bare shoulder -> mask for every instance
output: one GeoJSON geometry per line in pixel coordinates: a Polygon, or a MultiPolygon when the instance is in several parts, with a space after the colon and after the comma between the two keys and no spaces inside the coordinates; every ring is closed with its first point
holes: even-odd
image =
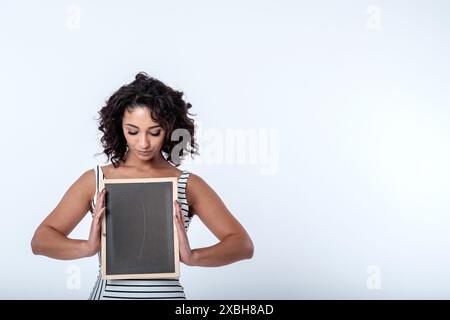
{"type": "Polygon", "coordinates": [[[72,193],[77,194],[81,196],[85,199],[92,199],[95,197],[96,189],[96,177],[94,169],[88,169],[81,174],[77,180],[73,183],[69,189],[72,193]]]}
{"type": "Polygon", "coordinates": [[[95,196],[96,188],[96,181],[95,170],[93,169],[89,169],[82,173],[82,174],[77,181],[80,188],[86,192],[89,196],[90,200],[91,199],[95,196]]]}
{"type": "Polygon", "coordinates": [[[221,200],[217,194],[213,189],[203,178],[196,174],[190,172],[186,189],[186,196],[189,203],[191,207],[195,208],[199,206],[201,199],[210,199],[221,200]]]}
{"type": "MultiPolygon", "coordinates": [[[[201,177],[191,172],[189,174],[188,182],[186,188],[187,197],[191,196],[192,200],[194,201],[193,197],[198,194],[199,187],[200,188],[204,188],[207,184],[201,177]]],[[[193,201],[189,201],[191,202],[193,206],[193,201]]]]}
{"type": "Polygon", "coordinates": [[[196,189],[200,188],[204,188],[208,186],[208,185],[204,179],[198,175],[194,173],[190,172],[189,175],[187,189],[192,189],[192,190],[194,193],[196,189]]]}

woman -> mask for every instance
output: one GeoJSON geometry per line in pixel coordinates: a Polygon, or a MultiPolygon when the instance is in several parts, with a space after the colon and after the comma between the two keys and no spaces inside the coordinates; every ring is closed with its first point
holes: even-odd
{"type": "MultiPolygon", "coordinates": [[[[213,189],[200,177],[185,170],[181,171],[177,167],[186,153],[195,154],[197,149],[194,137],[194,122],[189,116],[188,109],[192,107],[182,99],[183,93],[172,89],[161,82],[140,72],[132,83],[123,86],[110,97],[99,113],[100,129],[103,133],[101,140],[106,155],[112,163],[103,167],[99,166],[85,172],[72,184],[56,207],[45,219],[36,230],[31,243],[33,253],[57,259],[73,260],[98,254],[100,264],[101,230],[101,223],[105,210],[105,189],[99,191],[100,179],[107,178],[143,178],[178,177],[178,204],[175,200],[176,216],[176,225],[179,241],[180,261],[186,265],[207,267],[222,266],[244,259],[250,259],[253,255],[253,244],[248,234],[242,226],[233,216],[213,189]],[[209,247],[191,249],[186,233],[190,222],[196,214],[221,242],[209,247]],[[72,239],[67,237],[89,210],[93,217],[88,240],[72,239]],[[172,134],[176,129],[187,134],[189,151],[184,147],[180,149],[178,141],[172,141],[172,134]]],[[[107,280],[102,280],[99,266],[99,275],[88,299],[186,299],[183,287],[177,279],[107,280]]]]}

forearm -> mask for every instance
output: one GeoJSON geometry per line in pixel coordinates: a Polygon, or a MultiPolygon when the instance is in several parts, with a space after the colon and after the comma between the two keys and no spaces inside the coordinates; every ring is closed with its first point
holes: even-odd
{"type": "Polygon", "coordinates": [[[70,239],[55,229],[48,227],[43,227],[36,231],[31,244],[33,253],[37,255],[43,255],[51,258],[63,260],[73,260],[93,255],[88,252],[87,253],[86,240],[74,239],[70,239]]]}
{"type": "Polygon", "coordinates": [[[192,251],[192,259],[191,266],[212,267],[216,267],[226,265],[244,259],[250,259],[253,255],[253,244],[248,237],[233,235],[227,237],[220,242],[212,246],[194,249],[192,251]]]}

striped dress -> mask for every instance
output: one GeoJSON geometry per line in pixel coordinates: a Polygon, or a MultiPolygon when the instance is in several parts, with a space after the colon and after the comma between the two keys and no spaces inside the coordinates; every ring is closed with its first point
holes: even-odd
{"type": "MultiPolygon", "coordinates": [[[[178,278],[156,279],[138,279],[122,280],[124,279],[105,280],[101,279],[101,255],[99,251],[98,255],[99,261],[99,272],[95,283],[88,300],[98,300],[151,299],[177,300],[186,299],[184,288],[181,284],[178,278]]],[[[188,216],[189,212],[189,207],[185,193],[189,172],[184,170],[178,180],[178,200],[180,204],[184,218],[184,226],[187,233],[190,222],[192,218],[188,216]]],[[[92,202],[92,208],[95,208],[97,195],[99,191],[100,179],[105,178],[101,168],[98,164],[94,169],[96,178],[96,193],[92,202]]]]}

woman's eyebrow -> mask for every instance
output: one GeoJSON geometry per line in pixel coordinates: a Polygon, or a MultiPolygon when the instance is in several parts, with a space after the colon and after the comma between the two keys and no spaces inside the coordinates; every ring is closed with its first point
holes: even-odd
{"type": "MultiPolygon", "coordinates": [[[[139,129],[139,127],[128,123],[125,125],[131,126],[135,128],[139,129]]],[[[147,129],[150,129],[160,127],[160,125],[154,125],[156,126],[152,126],[147,129]]]]}

